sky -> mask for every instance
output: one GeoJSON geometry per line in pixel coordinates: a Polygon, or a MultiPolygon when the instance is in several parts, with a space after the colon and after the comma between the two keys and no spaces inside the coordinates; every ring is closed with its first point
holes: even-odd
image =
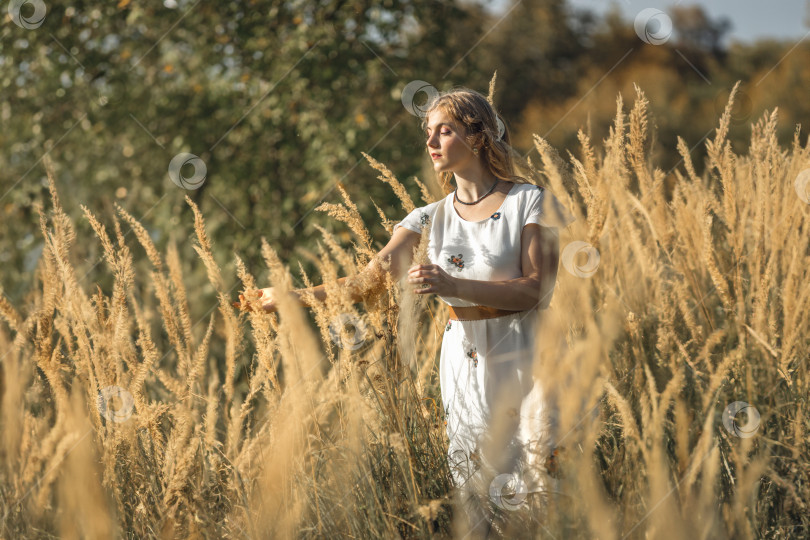
{"type": "MultiPolygon", "coordinates": [[[[696,4],[702,6],[711,19],[726,17],[731,20],[732,26],[728,39],[735,41],[751,42],[765,38],[772,38],[796,41],[803,38],[810,39],[810,29],[807,25],[810,9],[810,0],[569,0],[570,5],[579,8],[587,8],[600,15],[606,13],[612,4],[617,5],[628,21],[632,21],[637,13],[646,8],[656,8],[666,12],[671,7],[677,5],[687,6],[696,4]]],[[[498,10],[511,5],[513,0],[494,0],[491,9],[498,10]]]]}

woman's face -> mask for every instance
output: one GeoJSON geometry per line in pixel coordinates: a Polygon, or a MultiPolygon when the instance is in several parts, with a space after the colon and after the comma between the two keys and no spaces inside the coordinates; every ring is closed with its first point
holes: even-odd
{"type": "Polygon", "coordinates": [[[437,110],[430,113],[427,118],[428,122],[425,134],[428,151],[432,160],[435,172],[457,171],[463,169],[472,160],[476,157],[468,143],[464,140],[463,126],[459,125],[441,110],[437,110]]]}

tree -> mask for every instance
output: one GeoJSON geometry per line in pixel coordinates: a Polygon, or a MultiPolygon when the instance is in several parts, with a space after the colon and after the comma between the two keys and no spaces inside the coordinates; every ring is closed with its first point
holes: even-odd
{"type": "Polygon", "coordinates": [[[676,6],[671,9],[671,15],[674,27],[677,33],[679,43],[683,46],[708,52],[718,56],[724,49],[723,42],[726,34],[733,28],[731,22],[728,18],[724,17],[713,20],[708,16],[701,6],[676,6]]]}

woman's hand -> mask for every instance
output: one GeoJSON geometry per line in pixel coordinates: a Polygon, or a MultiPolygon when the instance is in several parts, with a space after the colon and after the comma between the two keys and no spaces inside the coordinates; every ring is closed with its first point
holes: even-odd
{"type": "MultiPolygon", "coordinates": [[[[260,290],[246,291],[246,294],[252,299],[260,300],[264,312],[276,312],[278,308],[276,297],[276,293],[273,287],[261,289],[260,290]]],[[[239,297],[240,301],[233,304],[237,308],[251,310],[246,297],[244,294],[240,294],[239,297]]]]}
{"type": "Polygon", "coordinates": [[[436,264],[428,264],[424,265],[417,265],[410,268],[408,272],[408,282],[416,284],[425,284],[422,289],[418,287],[413,291],[417,294],[422,294],[433,293],[442,296],[454,297],[457,292],[457,278],[450,275],[440,266],[436,264]]]}

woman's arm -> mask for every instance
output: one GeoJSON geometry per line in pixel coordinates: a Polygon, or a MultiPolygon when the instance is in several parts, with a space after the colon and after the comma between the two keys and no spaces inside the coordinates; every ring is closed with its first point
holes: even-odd
{"type": "MultiPolygon", "coordinates": [[[[372,267],[371,264],[354,276],[341,277],[337,281],[337,285],[348,290],[350,299],[353,304],[361,302],[374,297],[381,293],[385,286],[385,276],[380,272],[381,268],[377,267],[372,267]]],[[[324,303],[327,295],[325,283],[317,286],[308,288],[291,291],[299,302],[302,307],[313,307],[308,302],[305,292],[312,292],[317,303],[324,303]]]]}
{"type": "MultiPolygon", "coordinates": [[[[337,285],[348,290],[352,304],[376,298],[384,292],[386,280],[385,276],[386,272],[391,275],[394,281],[398,281],[405,272],[413,257],[413,249],[418,245],[421,235],[404,227],[400,227],[394,233],[387,245],[371,260],[367,266],[356,275],[338,278],[337,285]]],[[[325,283],[314,287],[289,291],[302,307],[313,307],[305,296],[306,291],[311,292],[316,303],[324,303],[327,295],[325,283]]],[[[272,297],[275,292],[273,287],[261,289],[263,306],[265,311],[272,312],[277,311],[277,299],[272,297]]],[[[240,294],[240,303],[233,303],[237,308],[245,304],[244,296],[240,294]]]]}

